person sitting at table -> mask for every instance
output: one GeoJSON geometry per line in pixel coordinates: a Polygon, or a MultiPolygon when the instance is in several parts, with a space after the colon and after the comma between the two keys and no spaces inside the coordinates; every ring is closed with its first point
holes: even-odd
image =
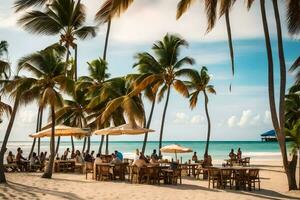
{"type": "Polygon", "coordinates": [[[141,152],[140,151],[140,155],[139,160],[141,158],[147,163],[149,163],[149,158],[148,160],[146,156],[145,158],[145,155],[141,152]]]}
{"type": "Polygon", "coordinates": [[[62,160],[67,160],[69,152],[70,152],[69,148],[67,148],[64,153],[62,157],[62,160]]]}
{"type": "Polygon", "coordinates": [[[83,164],[84,162],[84,160],[82,156],[81,155],[80,151],[78,150],[76,150],[75,162],[78,163],[83,164]]]}
{"type": "Polygon", "coordinates": [[[32,157],[30,159],[30,165],[31,169],[34,168],[35,165],[40,165],[40,161],[38,157],[35,152],[33,152],[32,157]]]}
{"type": "Polygon", "coordinates": [[[203,166],[204,167],[208,167],[213,166],[212,163],[212,159],[210,155],[204,155],[203,166]]]}
{"type": "Polygon", "coordinates": [[[112,154],[112,162],[111,160],[110,164],[119,164],[123,162],[118,158],[120,157],[118,157],[114,154],[112,154]]]}
{"type": "Polygon", "coordinates": [[[17,150],[18,152],[16,156],[16,163],[21,171],[24,171],[26,167],[26,163],[27,159],[22,156],[23,150],[22,152],[21,148],[18,148],[17,150]]]}
{"type": "Polygon", "coordinates": [[[71,159],[75,159],[76,155],[77,154],[73,151],[75,150],[72,150],[71,157],[71,159]]]}
{"type": "Polygon", "coordinates": [[[154,149],[152,154],[151,155],[151,159],[158,160],[159,158],[156,152],[156,149],[154,149]]]}
{"type": "Polygon", "coordinates": [[[141,151],[140,153],[140,155],[139,159],[135,160],[132,164],[134,166],[136,166],[140,168],[148,165],[146,164],[148,163],[146,163],[143,155],[141,151]]]}
{"type": "Polygon", "coordinates": [[[192,157],[192,162],[193,160],[196,164],[198,161],[197,153],[195,151],[192,157]]]}
{"type": "Polygon", "coordinates": [[[116,150],[115,151],[115,156],[119,158],[120,161],[123,161],[123,154],[120,152],[116,150]]]}
{"type": "Polygon", "coordinates": [[[8,155],[6,159],[7,159],[7,163],[10,164],[14,163],[15,156],[12,154],[12,151],[9,151],[8,155]]]}
{"type": "Polygon", "coordinates": [[[230,159],[232,160],[236,159],[236,154],[234,153],[234,149],[231,149],[231,150],[229,154],[230,159]]]}
{"type": "Polygon", "coordinates": [[[94,155],[95,151],[92,150],[90,155],[91,157],[92,162],[95,160],[94,155]]]}
{"type": "Polygon", "coordinates": [[[242,152],[240,148],[238,148],[237,154],[237,158],[238,160],[242,159],[242,152]]]}
{"type": "Polygon", "coordinates": [[[92,162],[93,160],[90,154],[89,155],[89,151],[87,150],[84,155],[84,161],[87,162],[92,162]]]}
{"type": "Polygon", "coordinates": [[[136,149],[134,157],[134,161],[139,159],[139,155],[140,157],[139,153],[140,155],[139,149],[136,149]]]}

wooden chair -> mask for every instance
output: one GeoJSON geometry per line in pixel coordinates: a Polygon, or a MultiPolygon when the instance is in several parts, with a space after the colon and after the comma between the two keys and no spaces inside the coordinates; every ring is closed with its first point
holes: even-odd
{"type": "Polygon", "coordinates": [[[132,184],[135,177],[135,180],[139,183],[140,183],[140,179],[139,175],[140,171],[138,167],[136,166],[130,166],[130,181],[132,184]]]}
{"type": "Polygon", "coordinates": [[[97,180],[103,181],[104,180],[112,180],[113,178],[113,177],[110,171],[110,166],[106,165],[97,165],[98,170],[97,177],[96,176],[97,180]]]}
{"type": "Polygon", "coordinates": [[[210,188],[211,181],[214,189],[215,187],[215,183],[217,184],[217,188],[219,188],[221,180],[220,170],[215,168],[209,168],[208,171],[208,185],[209,183],[208,187],[210,188]]]}
{"type": "Polygon", "coordinates": [[[150,185],[151,183],[156,184],[160,184],[160,180],[163,179],[160,175],[161,171],[159,166],[154,166],[149,168],[148,169],[149,175],[149,179],[150,183],[149,181],[150,185]]]}
{"type": "Polygon", "coordinates": [[[202,174],[204,180],[205,169],[204,169],[202,164],[199,164],[197,168],[196,169],[195,173],[196,177],[196,179],[200,179],[200,175],[202,174]]]}
{"type": "Polygon", "coordinates": [[[233,173],[232,169],[221,169],[220,173],[221,179],[221,187],[225,189],[228,184],[229,184],[230,190],[232,187],[232,179],[233,181],[232,177],[233,173]]]}
{"type": "Polygon", "coordinates": [[[258,188],[260,191],[260,184],[259,169],[249,169],[248,173],[247,174],[247,179],[248,189],[251,190],[252,190],[252,188],[255,190],[256,183],[258,183],[258,188]]]}
{"type": "Polygon", "coordinates": [[[123,163],[119,164],[116,164],[113,169],[113,177],[115,180],[117,176],[120,180],[125,180],[125,177],[126,165],[123,163]]]}
{"type": "Polygon", "coordinates": [[[245,166],[250,166],[250,157],[245,157],[242,162],[242,165],[245,166]]]}
{"type": "Polygon", "coordinates": [[[93,175],[92,174],[92,179],[96,178],[94,176],[94,166],[93,162],[85,162],[85,168],[86,178],[87,180],[88,173],[92,173],[93,175]]]}
{"type": "Polygon", "coordinates": [[[247,170],[243,169],[239,169],[241,170],[235,170],[234,176],[235,186],[236,189],[246,189],[247,179],[248,181],[247,176],[247,170]]]}
{"type": "Polygon", "coordinates": [[[182,184],[182,183],[181,168],[176,168],[178,169],[173,169],[172,177],[171,178],[172,184],[176,184],[176,186],[178,182],[178,178],[180,180],[180,184],[182,184]]]}

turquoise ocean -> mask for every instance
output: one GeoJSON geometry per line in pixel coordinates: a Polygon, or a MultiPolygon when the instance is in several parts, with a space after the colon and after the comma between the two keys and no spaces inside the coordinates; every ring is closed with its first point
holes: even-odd
{"type": "MultiPolygon", "coordinates": [[[[241,148],[243,157],[251,157],[251,159],[260,160],[280,160],[280,152],[279,148],[278,143],[274,142],[248,141],[211,141],[209,147],[209,153],[214,160],[222,161],[228,157],[229,151],[233,148],[236,152],[238,148],[241,148]]],[[[109,153],[112,153],[115,149],[123,153],[125,157],[130,158],[134,155],[135,149],[142,149],[142,141],[110,141],[108,147],[109,145],[109,153]]],[[[192,149],[196,152],[200,158],[204,155],[205,141],[164,141],[162,146],[173,144],[178,144],[192,149]]],[[[20,146],[23,150],[25,158],[29,153],[31,148],[32,142],[27,141],[25,142],[20,141],[16,142],[9,142],[7,146],[9,151],[11,151],[16,155],[16,149],[20,146]]],[[[153,149],[158,149],[158,142],[154,141],[148,141],[146,149],[146,155],[150,155],[153,149]]],[[[71,143],[68,141],[63,141],[60,143],[59,154],[60,156],[66,148],[71,148],[71,143]]],[[[183,154],[178,154],[178,158],[182,157],[183,162],[184,162],[192,158],[192,153],[187,153],[183,154]]],[[[45,151],[50,152],[49,147],[49,142],[41,141],[41,151],[45,151]]],[[[98,152],[100,142],[92,141],[91,144],[91,150],[98,152]]],[[[75,141],[75,149],[82,150],[83,142],[81,141],[75,141]]],[[[164,154],[163,157],[170,159],[176,157],[172,154],[164,154]]],[[[101,151],[104,152],[105,150],[105,142],[101,151]]],[[[37,145],[34,151],[37,152],[37,145]]]]}

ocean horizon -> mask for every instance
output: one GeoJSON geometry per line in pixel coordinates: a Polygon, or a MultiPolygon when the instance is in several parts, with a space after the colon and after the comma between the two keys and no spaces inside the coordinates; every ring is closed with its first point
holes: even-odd
{"type": "MultiPolygon", "coordinates": [[[[240,147],[243,153],[242,157],[251,157],[251,159],[260,160],[281,160],[281,155],[278,143],[276,142],[247,141],[246,141],[211,141],[209,145],[209,153],[212,157],[214,161],[222,162],[223,160],[228,158],[228,154],[232,148],[236,151],[240,147]]],[[[132,158],[136,149],[142,150],[143,141],[109,141],[109,153],[112,153],[115,149],[123,153],[125,158],[132,158]]],[[[198,157],[201,158],[203,157],[206,141],[163,141],[162,146],[173,144],[178,144],[193,149],[194,152],[197,152],[198,157]]],[[[22,147],[24,156],[27,157],[31,149],[32,141],[9,141],[7,147],[7,152],[11,151],[15,154],[18,147],[22,147]]],[[[148,141],[145,154],[150,155],[154,149],[158,150],[158,141],[148,141]]],[[[61,141],[58,154],[61,155],[66,148],[71,148],[71,141],[61,141]]],[[[183,154],[178,154],[178,158],[182,158],[182,161],[185,162],[191,159],[193,153],[187,153],[183,154]]],[[[97,154],[99,148],[100,142],[98,141],[91,141],[91,145],[90,150],[94,150],[97,154]]],[[[41,141],[41,151],[45,151],[50,152],[49,146],[49,141],[41,141]]],[[[74,141],[74,145],[76,150],[82,151],[83,144],[83,140],[78,141],[74,141]]],[[[170,159],[176,157],[172,154],[163,154],[164,158],[170,159]]],[[[101,151],[105,153],[105,140],[101,151]]],[[[37,142],[35,147],[34,152],[37,152],[37,142]]],[[[287,148],[289,145],[287,142],[287,148]]]]}

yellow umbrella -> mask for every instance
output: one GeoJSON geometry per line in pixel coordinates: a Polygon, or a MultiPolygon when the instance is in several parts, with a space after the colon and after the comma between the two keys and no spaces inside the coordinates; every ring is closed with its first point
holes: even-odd
{"type": "MultiPolygon", "coordinates": [[[[55,136],[88,136],[90,135],[89,131],[84,130],[80,128],[75,127],[71,127],[63,125],[58,125],[56,126],[55,127],[55,136]]],[[[28,135],[33,138],[51,137],[52,129],[53,128],[50,128],[43,130],[39,132],[32,134],[28,135]]]]}
{"type": "Polygon", "coordinates": [[[150,129],[143,128],[139,126],[133,126],[130,124],[125,124],[115,127],[110,127],[99,130],[94,131],[93,134],[98,135],[126,135],[124,134],[130,135],[134,135],[143,134],[149,132],[154,132],[154,130],[150,129]]]}
{"type": "Polygon", "coordinates": [[[160,151],[164,153],[175,153],[175,157],[177,161],[177,153],[187,153],[192,152],[194,151],[190,148],[184,147],[179,145],[173,144],[172,145],[168,145],[161,148],[160,151]]]}

